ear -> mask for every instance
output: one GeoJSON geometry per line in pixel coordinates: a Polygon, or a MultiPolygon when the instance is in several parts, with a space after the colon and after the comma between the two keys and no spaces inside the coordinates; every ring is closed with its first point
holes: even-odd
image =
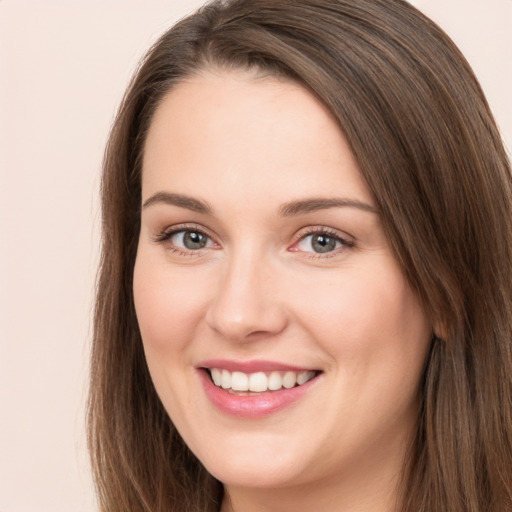
{"type": "Polygon", "coordinates": [[[433,329],[433,335],[438,339],[443,340],[447,340],[448,336],[448,330],[444,322],[434,322],[433,329]]]}

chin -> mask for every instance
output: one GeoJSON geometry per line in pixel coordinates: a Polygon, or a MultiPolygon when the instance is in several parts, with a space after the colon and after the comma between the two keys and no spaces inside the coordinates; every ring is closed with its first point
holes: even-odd
{"type": "Polygon", "coordinates": [[[253,488],[279,488],[292,486],[300,481],[299,475],[295,474],[289,467],[283,468],[279,464],[269,463],[254,464],[241,462],[229,463],[221,467],[218,463],[211,467],[206,468],[211,474],[225,485],[232,487],[253,488]]]}
{"type": "Polygon", "coordinates": [[[224,446],[216,442],[216,449],[212,451],[211,446],[202,453],[206,453],[205,457],[201,457],[201,453],[197,454],[205,467],[213,476],[226,485],[239,487],[272,488],[291,486],[302,481],[307,469],[303,451],[296,447],[289,446],[284,449],[282,439],[271,440],[267,438],[265,442],[249,441],[240,440],[243,446],[224,446]]]}

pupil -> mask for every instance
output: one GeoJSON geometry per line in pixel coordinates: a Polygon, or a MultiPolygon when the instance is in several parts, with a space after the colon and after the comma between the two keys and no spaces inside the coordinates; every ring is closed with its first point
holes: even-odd
{"type": "Polygon", "coordinates": [[[312,245],[315,252],[322,253],[330,252],[336,248],[336,239],[323,235],[315,235],[312,240],[312,245]]]}
{"type": "Polygon", "coordinates": [[[189,249],[199,249],[205,247],[207,241],[207,237],[201,233],[197,232],[189,232],[191,231],[185,233],[183,240],[185,247],[189,249]]]}

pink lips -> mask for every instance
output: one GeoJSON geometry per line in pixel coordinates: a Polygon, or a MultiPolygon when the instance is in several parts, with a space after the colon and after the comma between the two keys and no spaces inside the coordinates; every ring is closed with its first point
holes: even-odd
{"type": "Polygon", "coordinates": [[[214,406],[223,413],[240,418],[254,419],[266,417],[280,411],[296,402],[302,397],[309,392],[318,380],[318,376],[302,385],[289,389],[283,389],[276,391],[270,391],[254,394],[233,394],[214,385],[206,368],[216,368],[225,369],[231,372],[238,371],[249,374],[259,372],[284,371],[294,371],[298,372],[309,370],[305,368],[266,361],[237,362],[225,360],[208,360],[197,366],[199,376],[206,394],[214,406]]]}

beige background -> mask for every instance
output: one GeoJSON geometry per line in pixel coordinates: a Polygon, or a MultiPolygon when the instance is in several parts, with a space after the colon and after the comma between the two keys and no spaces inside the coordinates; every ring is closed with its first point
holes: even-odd
{"type": "MultiPolygon", "coordinates": [[[[137,1],[60,0],[0,0],[0,512],[91,512],[95,509],[84,439],[84,404],[93,288],[98,245],[98,212],[97,192],[102,151],[113,115],[127,81],[143,52],[166,27],[201,3],[197,0],[137,1]]],[[[508,149],[512,146],[512,0],[419,0],[412,2],[440,23],[461,47],[479,76],[502,130],[508,149]]]]}

